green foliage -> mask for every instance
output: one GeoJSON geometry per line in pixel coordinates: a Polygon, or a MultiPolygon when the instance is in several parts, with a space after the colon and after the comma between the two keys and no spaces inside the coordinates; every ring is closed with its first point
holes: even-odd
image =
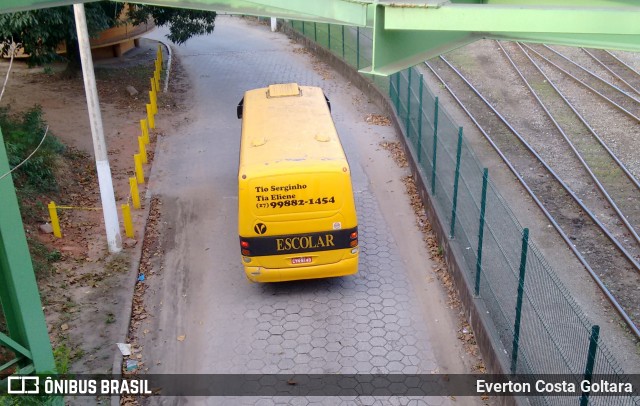
{"type": "Polygon", "coordinates": [[[65,342],[53,348],[53,354],[56,366],[56,370],[58,374],[65,374],[69,372],[69,368],[71,361],[71,351],[65,342]]]}
{"type": "Polygon", "coordinates": [[[146,23],[151,17],[157,26],[169,25],[170,32],[167,36],[171,41],[179,45],[184,43],[193,36],[198,35],[210,34],[214,31],[216,14],[215,12],[209,11],[194,10],[143,5],[137,5],[130,8],[128,16],[134,25],[146,23]]]}
{"type": "Polygon", "coordinates": [[[35,274],[39,277],[41,277],[52,273],[52,268],[51,263],[56,262],[62,259],[62,255],[60,251],[56,250],[51,250],[44,244],[36,239],[27,237],[28,246],[31,256],[35,274]]]}
{"type": "MultiPolygon", "coordinates": [[[[10,116],[7,109],[0,109],[0,126],[2,130],[9,160],[9,164],[12,168],[18,165],[34,151],[40,142],[45,132],[46,124],[43,119],[41,107],[37,106],[26,112],[20,117],[10,116]]],[[[38,151],[27,161],[13,173],[14,180],[18,186],[30,186],[40,192],[56,190],[57,184],[54,174],[57,157],[63,152],[64,147],[50,132],[38,151]]]]}
{"type": "Polygon", "coordinates": [[[45,395],[38,396],[0,396],[0,406],[57,406],[64,405],[64,401],[61,396],[45,395]]]}
{"type": "MultiPolygon", "coordinates": [[[[12,41],[18,44],[19,48],[30,55],[29,62],[32,66],[45,64],[62,58],[55,51],[61,43],[67,44],[67,59],[74,64],[78,63],[79,57],[74,15],[71,5],[10,13],[0,14],[0,55],[8,55],[12,41]]],[[[183,43],[193,36],[213,32],[216,13],[212,12],[141,5],[130,7],[128,17],[134,25],[145,23],[152,17],[157,26],[170,25],[169,39],[179,44],[183,43]]],[[[124,23],[119,18],[123,6],[119,3],[107,1],[84,3],[88,29],[90,36],[96,36],[103,30],[124,23]]]]}
{"type": "MultiPolygon", "coordinates": [[[[11,13],[0,14],[0,43],[2,47],[0,51],[0,55],[7,55],[12,41],[30,55],[29,61],[30,65],[41,65],[61,58],[56,53],[56,48],[62,43],[66,43],[71,51],[71,56],[75,55],[74,51],[77,47],[77,36],[75,26],[73,9],[70,5],[11,13]]],[[[89,3],[85,5],[87,24],[90,35],[95,36],[101,31],[114,25],[114,14],[109,12],[118,4],[109,2],[102,2],[98,3],[89,3]]]]}

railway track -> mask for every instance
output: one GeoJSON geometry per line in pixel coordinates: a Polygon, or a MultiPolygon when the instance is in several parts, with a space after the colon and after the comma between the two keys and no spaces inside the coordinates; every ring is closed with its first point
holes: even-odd
{"type": "Polygon", "coordinates": [[[516,72],[528,88],[534,103],[541,105],[547,116],[553,123],[556,131],[562,138],[560,149],[555,145],[549,145],[559,156],[559,164],[570,165],[570,170],[561,176],[616,238],[631,254],[637,262],[640,258],[640,237],[637,232],[640,228],[640,184],[611,151],[597,134],[545,74],[521,44],[513,43],[502,45],[498,45],[516,72]],[[584,182],[579,179],[575,182],[569,181],[576,178],[578,168],[582,168],[582,173],[587,173],[592,182],[584,182]],[[596,189],[601,193],[580,192],[580,186],[596,189]],[[566,159],[572,155],[575,159],[566,159]]]}
{"type": "Polygon", "coordinates": [[[500,114],[463,75],[443,58],[426,64],[428,68],[447,89],[461,106],[512,171],[519,179],[600,287],[632,331],[640,338],[640,333],[636,326],[640,321],[640,297],[628,286],[640,286],[639,264],[571,189],[529,144],[500,114]]]}
{"type": "Polygon", "coordinates": [[[543,62],[561,72],[567,77],[574,81],[581,86],[596,94],[603,99],[609,104],[630,117],[636,123],[640,122],[640,102],[634,97],[608,82],[587,69],[575,63],[560,53],[552,49],[545,45],[521,45],[526,49],[531,57],[539,61],[538,65],[543,62]]]}
{"type": "Polygon", "coordinates": [[[617,57],[611,53],[605,50],[591,49],[581,48],[588,55],[597,63],[619,80],[624,83],[629,91],[639,96],[640,96],[640,73],[635,70],[617,57]]]}

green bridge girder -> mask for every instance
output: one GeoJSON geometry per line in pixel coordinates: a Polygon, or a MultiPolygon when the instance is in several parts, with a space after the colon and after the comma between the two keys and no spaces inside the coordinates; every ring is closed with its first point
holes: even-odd
{"type": "MultiPolygon", "coordinates": [[[[215,11],[225,13],[276,17],[288,19],[321,22],[373,28],[374,42],[371,67],[365,68],[362,72],[379,75],[388,75],[438,55],[482,38],[499,39],[635,51],[640,51],[640,3],[636,0],[411,0],[392,1],[348,0],[162,0],[139,1],[135,0],[130,2],[215,11]]],[[[3,0],[0,6],[0,13],[29,9],[74,4],[79,0],[3,0]]]]}

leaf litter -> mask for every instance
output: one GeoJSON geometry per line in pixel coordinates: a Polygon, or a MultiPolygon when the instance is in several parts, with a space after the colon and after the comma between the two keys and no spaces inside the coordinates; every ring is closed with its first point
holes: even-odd
{"type": "MultiPolygon", "coordinates": [[[[423,235],[423,239],[426,244],[430,257],[434,263],[433,270],[447,293],[447,306],[457,313],[458,323],[457,337],[460,341],[466,353],[473,357],[476,361],[472,367],[472,373],[486,373],[486,368],[482,360],[472,328],[464,315],[464,309],[455,285],[452,274],[449,270],[442,254],[442,250],[428,218],[414,178],[410,175],[401,178],[410,199],[410,204],[415,214],[416,224],[423,235]]],[[[404,150],[399,142],[382,141],[379,145],[387,151],[399,167],[407,167],[408,163],[404,150]]]]}

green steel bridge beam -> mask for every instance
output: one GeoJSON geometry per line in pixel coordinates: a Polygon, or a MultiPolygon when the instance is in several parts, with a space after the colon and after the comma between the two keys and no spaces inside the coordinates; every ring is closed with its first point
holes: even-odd
{"type": "MultiPolygon", "coordinates": [[[[15,362],[24,374],[34,370],[39,373],[55,372],[55,364],[44,316],[22,222],[12,177],[8,175],[0,180],[0,251],[0,302],[5,318],[8,331],[8,335],[0,332],[0,345],[12,350],[19,361],[15,362]]],[[[8,173],[10,169],[2,135],[0,130],[0,177],[8,173]]],[[[14,364],[11,360],[8,364],[14,364]]]]}
{"type": "Polygon", "coordinates": [[[528,0],[488,0],[484,2],[414,1],[409,0],[402,2],[378,3],[373,14],[373,27],[374,33],[372,65],[360,72],[386,76],[482,38],[626,50],[631,51],[640,51],[640,5],[637,1],[625,0],[615,1],[593,0],[536,1],[528,0]]]}
{"type": "MultiPolygon", "coordinates": [[[[240,14],[263,16],[373,28],[374,41],[371,67],[365,68],[361,72],[379,75],[388,75],[482,38],[498,39],[634,51],[640,51],[640,4],[635,0],[403,0],[396,1],[348,0],[157,0],[144,1],[134,0],[131,2],[240,14]]],[[[26,9],[63,5],[96,0],[3,0],[0,6],[0,13],[26,9]]]]}

